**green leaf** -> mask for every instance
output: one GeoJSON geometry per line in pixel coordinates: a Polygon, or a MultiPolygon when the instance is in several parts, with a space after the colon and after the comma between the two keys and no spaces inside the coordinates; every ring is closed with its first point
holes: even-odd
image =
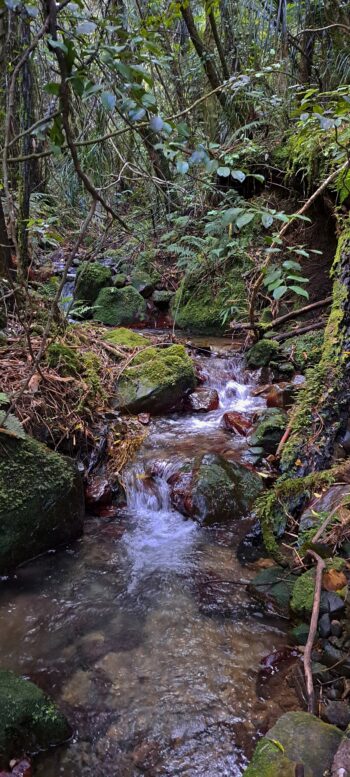
{"type": "Polygon", "coordinates": [[[0,392],[0,406],[6,404],[8,404],[10,401],[9,395],[4,392],[0,392]]]}
{"type": "Polygon", "coordinates": [[[294,280],[298,282],[299,283],[308,283],[309,281],[309,279],[302,276],[290,274],[288,274],[287,277],[288,280],[294,280]]]}
{"type": "Polygon", "coordinates": [[[0,431],[1,433],[1,428],[9,432],[10,436],[13,436],[20,439],[25,439],[25,432],[20,422],[14,415],[10,414],[5,421],[6,414],[4,411],[0,411],[0,431]]]}
{"type": "Polygon", "coordinates": [[[282,265],[285,269],[290,270],[301,270],[301,266],[300,263],[297,262],[292,260],[285,260],[282,265]]]}
{"type": "Polygon", "coordinates": [[[265,228],[269,228],[273,223],[273,219],[274,220],[272,215],[268,213],[264,213],[261,218],[261,221],[263,225],[265,228]]]}
{"type": "Polygon", "coordinates": [[[294,253],[295,253],[306,258],[309,258],[309,253],[303,249],[293,249],[294,253]]]}
{"type": "Polygon", "coordinates": [[[95,31],[96,27],[96,23],[86,20],[78,24],[76,30],[77,34],[80,35],[90,34],[95,31]]]}
{"type": "Polygon", "coordinates": [[[116,97],[112,92],[108,91],[104,91],[101,95],[101,101],[103,106],[106,110],[110,112],[114,110],[116,105],[116,97]]]}
{"type": "Polygon", "coordinates": [[[186,174],[189,168],[189,165],[187,161],[185,160],[177,160],[176,165],[177,172],[183,175],[186,174]]]}
{"type": "Polygon", "coordinates": [[[240,231],[240,229],[248,224],[254,219],[255,213],[251,212],[245,212],[237,218],[236,222],[236,226],[240,231]]]}
{"type": "Polygon", "coordinates": [[[287,286],[278,286],[273,292],[273,297],[275,300],[279,300],[288,290],[287,286]]]}
{"type": "Polygon", "coordinates": [[[246,177],[245,173],[239,170],[231,170],[231,175],[234,180],[238,180],[239,182],[243,183],[246,177]]]}
{"type": "Polygon", "coordinates": [[[303,288],[295,285],[288,287],[291,289],[290,290],[294,291],[297,295],[302,296],[308,299],[309,297],[309,293],[303,288]]]}
{"type": "Polygon", "coordinates": [[[218,167],[217,171],[217,175],[221,177],[229,177],[230,173],[231,172],[229,167],[223,166],[222,167],[218,167]]]}
{"type": "Polygon", "coordinates": [[[226,226],[232,223],[235,223],[238,216],[243,212],[243,208],[231,208],[227,210],[224,213],[222,220],[223,225],[226,226]]]}
{"type": "Polygon", "coordinates": [[[58,49],[62,50],[67,56],[68,53],[68,48],[63,41],[57,40],[50,38],[48,42],[51,48],[58,49]]]}

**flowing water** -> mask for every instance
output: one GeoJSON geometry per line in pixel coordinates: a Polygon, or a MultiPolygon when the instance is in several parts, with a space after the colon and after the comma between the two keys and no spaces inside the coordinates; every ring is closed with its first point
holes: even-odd
{"type": "Polygon", "coordinates": [[[15,579],[5,582],[0,599],[0,664],[33,679],[61,705],[76,730],[70,744],[38,757],[35,774],[39,777],[171,777],[178,775],[189,777],[238,777],[242,774],[259,717],[256,680],[260,659],[286,642],[281,622],[268,620],[247,597],[244,585],[254,572],[238,563],[236,556],[237,543],[247,525],[246,519],[229,525],[204,528],[184,518],[171,507],[167,479],[179,462],[201,452],[214,451],[241,461],[245,456],[245,442],[221,427],[222,412],[230,408],[250,415],[264,402],[252,396],[251,379],[244,374],[236,357],[200,358],[209,385],[219,390],[220,409],[204,415],[173,415],[154,420],[138,456],[125,475],[127,506],[113,519],[89,518],[84,538],[71,547],[47,555],[21,568],[15,579]]]}

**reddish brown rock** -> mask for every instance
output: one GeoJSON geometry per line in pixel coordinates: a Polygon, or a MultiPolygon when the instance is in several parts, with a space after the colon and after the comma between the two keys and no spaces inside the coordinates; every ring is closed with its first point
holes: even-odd
{"type": "Polygon", "coordinates": [[[168,482],[170,486],[171,500],[174,507],[183,515],[193,517],[194,511],[192,496],[192,468],[187,471],[181,471],[174,474],[169,478],[168,482]]]}
{"type": "Polygon", "coordinates": [[[112,498],[112,489],[110,484],[107,479],[103,477],[96,476],[91,478],[86,486],[85,492],[86,508],[91,512],[96,513],[96,511],[111,504],[112,498]]]}
{"type": "Polygon", "coordinates": [[[33,772],[32,771],[32,765],[28,759],[23,759],[16,764],[12,770],[12,777],[32,777],[33,772]]]}
{"type": "Polygon", "coordinates": [[[150,422],[150,414],[148,413],[140,413],[138,416],[138,420],[141,424],[146,425],[148,425],[150,422]]]}
{"type": "Polygon", "coordinates": [[[266,395],[266,401],[267,407],[271,408],[272,407],[277,408],[286,409],[290,408],[293,404],[295,396],[295,387],[291,384],[283,384],[277,385],[271,386],[270,390],[266,395]]]}
{"type": "Polygon", "coordinates": [[[214,389],[198,389],[191,393],[188,398],[187,401],[189,409],[194,412],[209,412],[215,410],[219,407],[219,397],[218,392],[214,389]]]}
{"type": "Polygon", "coordinates": [[[250,433],[252,426],[252,422],[238,412],[233,411],[227,412],[223,415],[223,424],[225,428],[234,433],[239,435],[246,436],[250,433]]]}

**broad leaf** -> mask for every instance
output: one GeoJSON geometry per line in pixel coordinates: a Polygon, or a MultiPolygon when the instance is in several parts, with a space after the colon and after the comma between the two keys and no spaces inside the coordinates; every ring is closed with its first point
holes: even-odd
{"type": "Polygon", "coordinates": [[[304,288],[297,286],[293,286],[290,286],[290,290],[294,291],[297,295],[302,296],[308,299],[309,297],[309,293],[304,288]]]}
{"type": "Polygon", "coordinates": [[[279,300],[288,290],[287,286],[278,286],[273,292],[273,297],[275,300],[279,300]]]}
{"type": "Polygon", "coordinates": [[[243,227],[250,223],[254,218],[254,213],[250,212],[246,212],[239,216],[236,221],[236,226],[239,230],[243,227]]]}
{"type": "Polygon", "coordinates": [[[231,172],[229,167],[225,166],[221,166],[223,167],[218,167],[217,171],[217,175],[221,177],[229,177],[230,173],[231,172]]]}

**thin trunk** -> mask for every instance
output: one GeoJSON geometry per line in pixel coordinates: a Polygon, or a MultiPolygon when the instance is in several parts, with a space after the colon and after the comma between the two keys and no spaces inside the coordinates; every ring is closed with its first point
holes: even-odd
{"type": "Polygon", "coordinates": [[[11,259],[11,247],[7,231],[5,219],[1,197],[0,198],[0,278],[6,278],[10,275],[11,259]]]}
{"type": "Polygon", "coordinates": [[[213,38],[215,42],[219,57],[222,69],[223,76],[227,80],[229,79],[230,75],[226,59],[224,50],[218,31],[215,17],[213,9],[211,9],[208,14],[209,22],[211,27],[213,38]]]}
{"type": "Polygon", "coordinates": [[[227,98],[223,91],[220,89],[221,83],[213,61],[213,57],[212,53],[208,51],[202,40],[196,27],[190,6],[181,4],[181,12],[185,22],[193,45],[201,62],[209,82],[212,89],[217,89],[216,98],[227,115],[228,111],[228,103],[227,98]]]}
{"type": "MultiPolygon", "coordinates": [[[[28,231],[28,222],[30,214],[31,180],[32,166],[31,160],[27,160],[21,164],[19,191],[18,230],[18,269],[23,278],[26,274],[29,262],[28,231]]],[[[27,130],[32,123],[32,78],[30,61],[28,58],[22,69],[21,80],[20,128],[22,132],[27,130]]],[[[21,18],[21,39],[25,47],[30,46],[30,34],[29,17],[26,15],[21,18]]],[[[32,150],[32,143],[30,133],[23,136],[21,152],[24,156],[30,154],[32,150]]]]}

